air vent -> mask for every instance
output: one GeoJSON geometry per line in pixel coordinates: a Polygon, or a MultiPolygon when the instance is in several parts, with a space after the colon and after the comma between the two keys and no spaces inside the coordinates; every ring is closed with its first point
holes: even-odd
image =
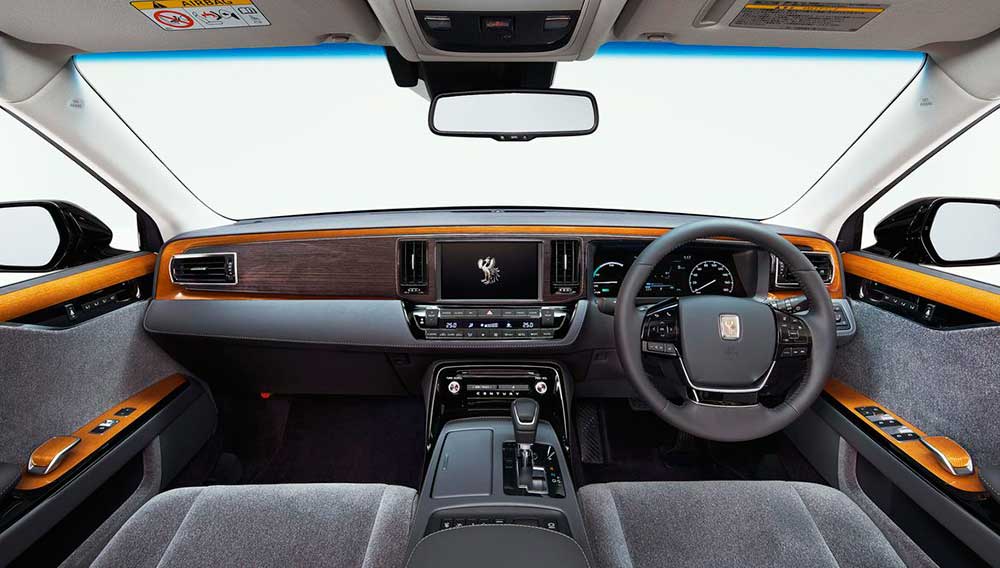
{"type": "MultiPolygon", "coordinates": [[[[827,284],[832,283],[834,276],[834,265],[831,254],[824,252],[804,252],[805,255],[816,268],[822,279],[827,284]]],[[[783,261],[772,255],[774,270],[774,283],[776,288],[800,288],[799,284],[793,275],[788,272],[783,261]]]]}
{"type": "Polygon", "coordinates": [[[580,240],[553,240],[551,262],[552,269],[551,288],[554,294],[574,294],[579,292],[581,278],[580,259],[580,240]]]}
{"type": "Polygon", "coordinates": [[[185,285],[234,285],[238,282],[236,253],[228,252],[224,253],[182,254],[172,256],[170,263],[170,274],[172,282],[185,285]]]}
{"type": "Polygon", "coordinates": [[[399,265],[400,291],[404,294],[427,294],[427,241],[400,241],[400,248],[399,265]]]}

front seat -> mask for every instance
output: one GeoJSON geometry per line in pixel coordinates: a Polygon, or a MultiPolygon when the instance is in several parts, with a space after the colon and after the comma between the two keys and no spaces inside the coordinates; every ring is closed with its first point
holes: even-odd
{"type": "Polygon", "coordinates": [[[246,566],[277,567],[308,566],[381,568],[403,566],[416,492],[412,489],[376,484],[297,484],[293,485],[233,486],[212,486],[171,490],[153,498],[130,518],[97,558],[93,567],[246,566]]]}
{"type": "Polygon", "coordinates": [[[619,483],[590,485],[580,489],[579,498],[595,561],[598,567],[715,567],[724,566],[794,568],[809,567],[906,567],[903,562],[869,517],[841,492],[818,484],[774,481],[707,481],[703,482],[619,483]]]}

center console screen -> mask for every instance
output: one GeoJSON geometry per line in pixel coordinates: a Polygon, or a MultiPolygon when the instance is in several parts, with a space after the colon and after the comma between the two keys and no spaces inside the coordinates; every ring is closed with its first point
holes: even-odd
{"type": "Polygon", "coordinates": [[[440,242],[440,287],[442,300],[539,300],[540,289],[539,276],[539,256],[540,246],[538,242],[475,241],[471,242],[440,242]]]}

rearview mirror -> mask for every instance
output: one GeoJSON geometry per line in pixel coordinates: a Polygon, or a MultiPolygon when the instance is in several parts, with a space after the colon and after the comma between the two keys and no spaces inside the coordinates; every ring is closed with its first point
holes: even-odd
{"type": "Polygon", "coordinates": [[[88,212],[71,203],[59,201],[24,201],[0,203],[0,272],[46,272],[74,266],[112,256],[121,252],[109,247],[114,234],[105,224],[88,212]]]}
{"type": "Polygon", "coordinates": [[[881,221],[875,229],[876,247],[895,258],[909,262],[931,264],[939,266],[970,266],[1000,263],[1000,201],[992,200],[956,198],[928,198],[912,202],[902,207],[881,221]]]}
{"type": "Polygon", "coordinates": [[[592,94],[584,91],[560,90],[521,90],[517,91],[486,91],[438,94],[432,101],[429,114],[430,129],[436,134],[444,136],[477,137],[486,137],[501,141],[527,141],[540,137],[573,136],[590,134],[596,130],[598,123],[598,113],[596,101],[592,94]]]}

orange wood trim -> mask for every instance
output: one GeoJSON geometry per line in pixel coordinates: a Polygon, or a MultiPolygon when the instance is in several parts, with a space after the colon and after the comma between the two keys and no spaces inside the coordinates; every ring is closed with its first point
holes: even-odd
{"type": "MultiPolygon", "coordinates": [[[[190,291],[172,283],[169,274],[169,262],[173,256],[200,247],[289,240],[400,236],[404,237],[467,234],[472,235],[495,234],[605,236],[632,237],[659,237],[670,229],[633,227],[558,226],[530,225],[513,225],[509,226],[455,226],[349,229],[243,234],[183,239],[170,242],[161,250],[159,271],[156,284],[156,300],[243,299],[308,299],[300,296],[285,296],[258,294],[190,291]]],[[[833,255],[836,270],[834,280],[828,287],[832,297],[844,298],[844,291],[837,250],[832,243],[820,238],[782,235],[793,244],[808,246],[814,250],[828,252],[833,255]]]]}
{"type": "Polygon", "coordinates": [[[4,294],[0,293],[0,321],[8,321],[48,307],[56,305],[110,286],[153,273],[157,254],[149,253],[144,255],[109,264],[4,294]]]}
{"type": "Polygon", "coordinates": [[[71,471],[84,460],[112,441],[118,439],[125,428],[148,413],[154,406],[176,390],[187,383],[187,379],[176,373],[143,390],[105,412],[73,433],[72,436],[80,438],[80,442],[69,451],[55,470],[45,475],[34,475],[26,473],[26,468],[16,489],[23,491],[29,491],[42,488],[56,481],[71,471]],[[102,434],[94,434],[90,431],[106,419],[112,419],[120,421],[102,434]],[[116,412],[125,407],[132,407],[136,409],[128,416],[115,416],[116,412]]]}
{"type": "Polygon", "coordinates": [[[950,280],[863,256],[848,253],[843,255],[845,268],[848,273],[884,284],[1000,323],[1000,295],[950,280]]]}
{"type": "Polygon", "coordinates": [[[888,409],[883,405],[876,402],[836,379],[830,379],[824,390],[845,408],[861,419],[868,429],[887,440],[929,472],[954,489],[971,493],[980,493],[985,491],[977,472],[967,476],[956,476],[947,471],[938,461],[933,452],[916,439],[909,441],[899,441],[883,431],[858,412],[855,408],[867,406],[877,406],[922,437],[927,436],[924,432],[888,409]]]}

